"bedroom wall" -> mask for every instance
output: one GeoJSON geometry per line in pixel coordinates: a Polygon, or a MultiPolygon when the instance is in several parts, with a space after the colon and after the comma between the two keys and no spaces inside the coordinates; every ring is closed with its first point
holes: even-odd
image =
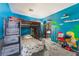
{"type": "MultiPolygon", "coordinates": [[[[14,13],[12,15],[18,18],[22,19],[26,21],[41,21],[39,19],[27,16],[14,13]]],[[[23,27],[22,29],[21,27],[21,33],[22,37],[23,35],[27,35],[31,33],[31,29],[27,27],[23,27]]]]}
{"type": "MultiPolygon", "coordinates": [[[[15,16],[15,17],[23,19],[27,21],[37,21],[38,19],[30,17],[27,16],[14,13],[10,10],[12,8],[10,8],[8,3],[0,3],[0,38],[4,37],[3,36],[3,25],[4,27],[3,23],[4,17],[7,21],[10,16],[15,16]]],[[[23,27],[21,33],[22,31],[22,35],[30,34],[30,28],[25,27],[24,29],[23,27]]]]}
{"type": "Polygon", "coordinates": [[[5,17],[7,19],[11,14],[11,12],[8,4],[6,3],[0,3],[0,38],[4,37],[3,36],[3,21],[5,17]]]}
{"type": "Polygon", "coordinates": [[[45,18],[43,19],[46,20],[46,21],[50,19],[51,21],[52,26],[52,30],[51,37],[53,41],[57,41],[57,33],[59,32],[63,32],[64,34],[69,31],[73,31],[75,35],[75,38],[79,38],[79,21],[67,23],[64,23],[65,20],[75,20],[79,19],[79,3],[76,4],[70,7],[60,11],[45,18]],[[67,18],[62,19],[62,18],[64,14],[68,14],[70,16],[67,18]]]}

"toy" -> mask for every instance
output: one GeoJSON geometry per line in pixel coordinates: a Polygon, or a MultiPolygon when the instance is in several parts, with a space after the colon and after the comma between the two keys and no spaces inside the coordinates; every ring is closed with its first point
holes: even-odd
{"type": "Polygon", "coordinates": [[[66,43],[67,44],[63,44],[62,47],[69,51],[72,51],[72,48],[66,43]]]}
{"type": "Polygon", "coordinates": [[[70,46],[65,42],[63,42],[62,47],[65,48],[66,46],[70,46]]]}
{"type": "Polygon", "coordinates": [[[74,33],[72,32],[67,32],[66,34],[70,36],[71,36],[71,42],[70,43],[75,47],[77,47],[76,40],[75,36],[74,38],[74,33]]]}
{"type": "Polygon", "coordinates": [[[58,41],[63,42],[64,42],[64,34],[62,32],[58,32],[58,41]]]}
{"type": "Polygon", "coordinates": [[[67,35],[64,36],[65,41],[64,45],[66,46],[64,48],[69,51],[72,51],[71,45],[72,47],[71,40],[71,36],[67,35]]]}
{"type": "Polygon", "coordinates": [[[67,35],[64,36],[65,41],[62,45],[62,47],[69,51],[72,51],[71,45],[72,47],[71,40],[71,36],[67,35]]]}
{"type": "Polygon", "coordinates": [[[62,45],[62,47],[69,51],[72,51],[72,48],[66,43],[68,42],[64,42],[62,45]]]}
{"type": "Polygon", "coordinates": [[[71,36],[67,35],[65,35],[64,38],[66,42],[70,44],[71,42],[71,36]]]}
{"type": "Polygon", "coordinates": [[[69,51],[72,51],[71,47],[67,46],[64,48],[69,51]]]}

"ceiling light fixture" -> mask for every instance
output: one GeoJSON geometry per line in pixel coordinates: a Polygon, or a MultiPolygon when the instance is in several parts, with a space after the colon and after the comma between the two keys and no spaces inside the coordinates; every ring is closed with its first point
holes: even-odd
{"type": "Polygon", "coordinates": [[[34,10],[30,8],[29,11],[34,11],[34,10]]]}

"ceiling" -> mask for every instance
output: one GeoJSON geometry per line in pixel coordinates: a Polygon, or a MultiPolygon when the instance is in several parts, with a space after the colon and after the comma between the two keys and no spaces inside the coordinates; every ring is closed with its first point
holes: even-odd
{"type": "Polygon", "coordinates": [[[19,14],[28,16],[36,18],[40,18],[40,19],[48,16],[57,12],[70,6],[74,5],[74,3],[11,3],[9,4],[12,12],[19,14]]]}

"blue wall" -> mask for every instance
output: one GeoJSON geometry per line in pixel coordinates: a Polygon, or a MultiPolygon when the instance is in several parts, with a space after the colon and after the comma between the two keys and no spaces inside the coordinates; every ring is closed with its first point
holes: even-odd
{"type": "MultiPolygon", "coordinates": [[[[35,21],[39,19],[27,16],[14,13],[11,11],[8,3],[0,3],[0,38],[4,37],[3,36],[3,23],[4,17],[7,21],[9,19],[7,18],[11,16],[15,16],[15,17],[23,19],[27,21],[35,21]]],[[[30,30],[32,29],[26,27],[24,28],[22,28],[22,35],[29,34],[30,34],[30,30]]]]}
{"type": "MultiPolygon", "coordinates": [[[[18,18],[22,19],[26,21],[38,21],[36,20],[40,21],[40,19],[35,18],[27,16],[14,13],[11,15],[14,16],[18,18]]],[[[21,30],[21,35],[26,35],[31,33],[31,29],[28,27],[23,27],[21,30]]]]}
{"type": "Polygon", "coordinates": [[[5,17],[7,19],[11,14],[11,12],[8,4],[6,3],[0,3],[0,38],[4,37],[3,36],[3,21],[5,17]]]}
{"type": "Polygon", "coordinates": [[[5,17],[6,15],[6,17],[11,15],[11,12],[8,4],[6,3],[0,3],[0,17],[5,17]]]}
{"type": "Polygon", "coordinates": [[[53,41],[56,41],[57,33],[58,32],[60,31],[66,33],[68,31],[73,31],[75,33],[75,37],[78,38],[79,38],[79,22],[65,23],[64,22],[64,20],[74,20],[79,19],[79,3],[77,4],[76,4],[72,6],[58,12],[49,16],[45,18],[44,19],[44,20],[48,20],[49,19],[53,21],[51,22],[56,22],[58,24],[56,25],[57,24],[53,25],[52,23],[52,30],[55,30],[53,31],[51,36],[53,41]],[[70,17],[63,19],[60,18],[65,14],[68,14],[70,17]],[[57,25],[59,24],[63,24],[64,25],[57,25]],[[59,28],[57,27],[54,26],[59,26],[59,28]],[[53,27],[54,27],[54,28],[53,29],[53,27]]]}
{"type": "MultiPolygon", "coordinates": [[[[39,19],[31,17],[30,17],[23,15],[12,13],[10,9],[8,4],[7,3],[3,3],[1,4],[0,2],[0,34],[2,35],[3,34],[2,31],[3,23],[3,19],[4,17],[8,18],[10,16],[15,16],[15,17],[23,19],[27,21],[36,21],[37,20],[42,22],[47,20],[50,19],[53,21],[57,22],[58,24],[62,24],[60,23],[64,24],[59,27],[61,28],[54,28],[55,31],[54,34],[55,34],[59,31],[61,31],[65,33],[65,32],[70,31],[74,31],[76,34],[78,38],[79,36],[78,37],[79,33],[78,29],[79,29],[78,27],[79,23],[78,22],[70,23],[65,23],[62,21],[67,20],[79,19],[79,4],[74,5],[70,7],[60,11],[47,17],[43,19],[39,19]],[[63,14],[66,14],[65,13],[69,15],[70,17],[65,19],[61,19],[61,16],[62,18],[63,14]],[[76,30],[73,29],[76,28],[76,30]],[[72,27],[72,25],[73,25],[73,26],[72,27]],[[67,30],[67,28],[68,28],[68,29],[67,30]]],[[[22,35],[26,34],[30,33],[30,29],[28,27],[26,31],[26,28],[23,28],[22,31],[22,35]],[[29,33],[27,33],[27,32],[28,32],[29,33]]],[[[53,31],[51,36],[53,41],[53,38],[57,39],[54,37],[56,36],[53,36],[53,31]]],[[[53,27],[53,25],[51,26],[53,27]]],[[[53,28],[52,28],[52,29],[53,29],[53,28]]]]}

